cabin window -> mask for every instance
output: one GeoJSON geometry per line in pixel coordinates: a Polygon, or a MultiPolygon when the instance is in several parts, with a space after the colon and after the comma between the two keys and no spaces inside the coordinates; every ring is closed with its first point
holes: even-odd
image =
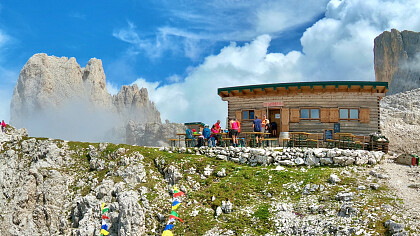
{"type": "Polygon", "coordinates": [[[320,113],[318,108],[302,108],[304,109],[300,109],[300,118],[303,119],[310,119],[308,120],[314,119],[318,120],[320,117],[320,113]]]}
{"type": "Polygon", "coordinates": [[[242,112],[242,116],[243,120],[253,120],[254,118],[254,110],[245,110],[242,112]]]}
{"type": "Polygon", "coordinates": [[[344,108],[340,108],[340,112],[339,110],[340,116],[340,120],[359,120],[359,109],[352,109],[344,108]]]}

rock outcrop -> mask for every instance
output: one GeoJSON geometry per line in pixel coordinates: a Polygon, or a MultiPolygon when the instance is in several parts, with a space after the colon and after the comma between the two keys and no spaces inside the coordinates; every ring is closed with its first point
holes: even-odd
{"type": "Polygon", "coordinates": [[[186,125],[175,123],[171,123],[167,120],[164,124],[152,123],[144,124],[132,121],[129,121],[126,127],[126,139],[125,143],[133,145],[152,146],[168,146],[168,142],[170,137],[176,137],[176,133],[185,133],[186,125]]]}
{"type": "Polygon", "coordinates": [[[106,79],[101,60],[94,58],[90,60],[85,68],[81,68],[75,58],[57,57],[44,54],[35,54],[28,61],[21,71],[13,95],[11,103],[11,114],[10,123],[17,127],[27,127],[32,136],[42,136],[75,140],[125,142],[125,134],[114,133],[110,135],[113,129],[118,128],[123,129],[130,119],[142,124],[149,123],[161,124],[160,115],[153,102],[149,101],[147,89],[143,88],[139,89],[137,85],[123,86],[121,90],[117,95],[111,96],[108,92],[106,86],[106,79]]]}
{"type": "Polygon", "coordinates": [[[384,97],[380,102],[381,118],[381,125],[383,134],[390,139],[389,150],[398,153],[420,153],[420,89],[416,89],[406,92],[384,97]]]}
{"type": "Polygon", "coordinates": [[[374,39],[374,62],[376,81],[389,82],[389,90],[388,95],[415,89],[420,87],[420,32],[404,31],[400,32],[396,29],[392,29],[391,32],[387,31],[384,32],[374,39]]]}
{"type": "Polygon", "coordinates": [[[26,129],[16,130],[9,128],[6,133],[0,133],[0,186],[2,194],[0,194],[0,235],[99,235],[101,225],[99,209],[103,201],[110,209],[109,215],[111,224],[110,235],[144,235],[146,228],[146,211],[142,199],[143,195],[135,186],[146,181],[147,177],[142,162],[143,156],[137,152],[127,154],[124,150],[116,149],[105,161],[103,153],[107,145],[103,143],[100,150],[90,145],[88,154],[85,150],[75,147],[71,147],[68,142],[62,141],[28,138],[26,129]],[[93,155],[104,163],[105,172],[97,167],[81,164],[88,162],[86,156],[94,160],[93,155]],[[113,168],[108,164],[118,166],[113,158],[118,159],[120,168],[113,168]],[[141,178],[131,178],[131,176],[141,176],[141,178]],[[101,177],[98,173],[102,173],[101,177]]]}

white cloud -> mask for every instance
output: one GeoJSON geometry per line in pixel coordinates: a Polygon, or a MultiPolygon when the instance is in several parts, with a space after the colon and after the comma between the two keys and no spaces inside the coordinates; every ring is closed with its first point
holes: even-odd
{"type": "Polygon", "coordinates": [[[7,41],[9,40],[9,36],[0,30],[0,47],[4,46],[7,41]]]}
{"type": "Polygon", "coordinates": [[[293,27],[312,21],[312,20],[325,12],[325,7],[328,1],[329,0],[317,0],[313,1],[303,0],[297,0],[293,1],[269,1],[262,4],[256,9],[255,33],[278,33],[293,27]]]}
{"type": "Polygon", "coordinates": [[[106,88],[109,94],[110,93],[112,95],[116,95],[119,91],[118,87],[110,82],[108,80],[106,83],[106,88]]]}
{"type": "Polygon", "coordinates": [[[161,57],[165,51],[182,55],[193,60],[197,60],[209,46],[218,41],[250,41],[263,34],[269,34],[273,37],[280,35],[283,31],[291,29],[313,20],[325,11],[328,0],[297,0],[293,1],[277,0],[236,1],[228,0],[190,1],[180,0],[157,0],[152,4],[157,4],[172,20],[150,32],[145,33],[138,30],[134,23],[128,21],[128,27],[114,30],[113,36],[134,46],[131,50],[143,51],[151,58],[161,57]],[[146,36],[151,34],[154,36],[146,36]]]}
{"type": "Polygon", "coordinates": [[[224,120],[227,114],[227,103],[222,101],[217,94],[217,88],[253,84],[285,82],[332,80],[374,80],[373,57],[373,44],[374,38],[384,31],[393,28],[420,31],[420,4],[415,1],[397,1],[373,0],[369,1],[357,0],[331,0],[328,4],[325,17],[306,30],[301,39],[303,52],[293,51],[287,54],[277,53],[267,53],[271,38],[268,34],[260,36],[248,44],[240,47],[235,42],[224,48],[216,55],[208,56],[202,64],[193,69],[189,69],[189,75],[182,82],[166,85],[148,84],[146,80],[142,79],[140,84],[148,87],[149,93],[161,113],[162,118],[177,122],[200,121],[212,124],[216,119],[224,120]]]}
{"type": "Polygon", "coordinates": [[[217,55],[207,57],[204,63],[191,72],[191,73],[183,82],[160,86],[157,82],[153,83],[149,83],[142,79],[138,79],[135,83],[140,87],[145,87],[149,90],[150,99],[154,101],[161,113],[162,119],[169,119],[175,122],[200,121],[207,123],[215,122],[217,119],[224,120],[227,112],[227,104],[221,100],[217,93],[217,88],[242,84],[268,83],[284,81],[294,81],[302,78],[300,73],[295,70],[301,54],[298,52],[292,52],[288,54],[275,53],[267,54],[267,50],[271,38],[267,35],[262,35],[252,42],[241,47],[239,47],[234,43],[222,49],[220,53],[217,55]]]}
{"type": "Polygon", "coordinates": [[[159,85],[159,82],[155,82],[149,83],[151,82],[145,82],[147,81],[143,78],[138,78],[138,79],[131,84],[131,85],[135,84],[140,88],[147,88],[148,91],[155,91],[159,85]]]}
{"type": "Polygon", "coordinates": [[[13,92],[14,84],[18,78],[18,74],[14,70],[6,69],[1,66],[0,67],[0,120],[5,120],[5,122],[9,122],[10,116],[10,105],[11,99],[13,92]]]}
{"type": "Polygon", "coordinates": [[[182,81],[182,77],[181,77],[178,75],[172,75],[167,78],[166,79],[167,82],[172,83],[178,83],[182,81]]]}

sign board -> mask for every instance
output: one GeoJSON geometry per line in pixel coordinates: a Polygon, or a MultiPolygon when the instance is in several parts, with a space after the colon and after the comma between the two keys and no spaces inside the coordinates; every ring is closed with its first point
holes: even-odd
{"type": "Polygon", "coordinates": [[[278,113],[276,114],[275,115],[275,119],[280,119],[280,114],[278,113]]]}
{"type": "Polygon", "coordinates": [[[284,103],[281,101],[273,101],[269,102],[264,102],[263,105],[265,107],[279,107],[284,106],[284,103]]]}
{"type": "Polygon", "coordinates": [[[333,130],[324,130],[324,140],[333,139],[333,130]]]}
{"type": "Polygon", "coordinates": [[[339,133],[340,131],[340,123],[334,123],[334,133],[339,133]]]}

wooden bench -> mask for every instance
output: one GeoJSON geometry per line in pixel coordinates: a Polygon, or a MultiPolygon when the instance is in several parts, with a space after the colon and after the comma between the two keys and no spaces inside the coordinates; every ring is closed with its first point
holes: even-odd
{"type": "Polygon", "coordinates": [[[174,138],[173,139],[169,139],[171,147],[175,147],[176,146],[176,142],[179,140],[174,138]]]}
{"type": "Polygon", "coordinates": [[[228,147],[230,145],[230,141],[234,140],[231,138],[222,138],[221,142],[221,146],[228,147]]]}
{"type": "Polygon", "coordinates": [[[308,148],[319,148],[319,140],[315,139],[307,139],[307,142],[306,143],[308,148]]]}
{"type": "Polygon", "coordinates": [[[268,143],[270,143],[270,147],[273,147],[273,142],[276,143],[277,142],[278,144],[278,139],[276,138],[264,138],[263,140],[263,144],[266,140],[267,141],[267,145],[266,145],[268,148],[268,143]]]}
{"type": "Polygon", "coordinates": [[[280,138],[280,143],[282,143],[283,147],[287,147],[292,146],[290,140],[290,138],[282,138],[281,140],[280,138]]]}
{"type": "Polygon", "coordinates": [[[185,146],[188,147],[194,147],[195,145],[195,140],[191,139],[187,139],[186,137],[185,142],[185,146]]]}

